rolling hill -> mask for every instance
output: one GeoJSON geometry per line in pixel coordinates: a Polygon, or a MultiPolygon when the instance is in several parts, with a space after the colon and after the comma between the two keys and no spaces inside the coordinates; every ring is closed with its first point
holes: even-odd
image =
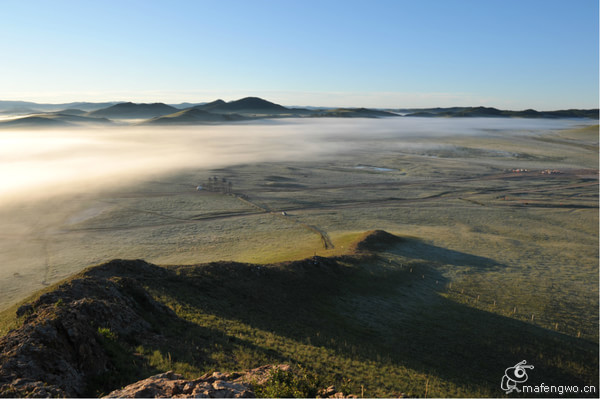
{"type": "Polygon", "coordinates": [[[85,111],[75,110],[67,110],[63,112],[53,112],[41,114],[36,114],[28,116],[5,120],[0,121],[0,127],[61,127],[87,125],[109,125],[114,123],[107,118],[95,117],[89,117],[77,114],[81,112],[85,115],[85,111]]]}
{"type": "Polygon", "coordinates": [[[147,125],[183,124],[198,124],[207,123],[230,122],[245,120],[251,119],[238,114],[224,114],[208,112],[194,107],[177,112],[168,115],[156,117],[142,123],[142,124],[147,125]]]}
{"type": "Polygon", "coordinates": [[[378,110],[363,108],[336,108],[322,111],[314,113],[310,116],[317,117],[331,117],[354,118],[369,118],[392,117],[396,117],[401,115],[390,112],[378,110]]]}
{"type": "MultiPolygon", "coordinates": [[[[260,265],[227,261],[181,266],[157,266],[141,260],[117,260],[87,269],[1,314],[3,335],[0,339],[0,396],[97,396],[150,376],[172,370],[194,379],[207,372],[249,369],[266,364],[292,363],[300,369],[316,389],[334,385],[343,392],[374,397],[419,396],[443,397],[466,396],[472,397],[497,396],[502,371],[528,352],[535,363],[533,382],[552,381],[562,385],[590,385],[598,381],[598,343],[568,336],[524,322],[449,301],[436,282],[444,278],[434,268],[417,260],[406,265],[390,262],[386,256],[399,251],[409,253],[420,243],[413,238],[396,236],[380,230],[363,233],[345,255],[260,265]]],[[[266,396],[289,396],[279,391],[266,396]]]]}
{"type": "Polygon", "coordinates": [[[138,104],[130,102],[126,102],[124,103],[116,104],[109,107],[90,112],[86,115],[93,117],[105,117],[111,119],[147,119],[171,114],[180,111],[176,108],[162,103],[154,103],[148,104],[144,103],[138,104]]]}
{"type": "Polygon", "coordinates": [[[53,112],[68,109],[80,109],[88,112],[114,105],[117,102],[104,102],[100,103],[82,102],[78,102],[55,104],[38,103],[25,101],[0,101],[0,113],[17,114],[22,114],[40,112],[53,112]]]}
{"type": "Polygon", "coordinates": [[[206,103],[182,103],[171,105],[160,103],[109,102],[105,103],[76,102],[61,104],[43,104],[21,101],[0,101],[0,114],[14,114],[13,119],[1,121],[0,126],[30,126],[34,127],[55,126],[68,126],[72,124],[95,123],[110,123],[106,120],[144,120],[141,124],[152,125],[185,124],[227,123],[248,119],[294,118],[309,117],[349,118],[379,118],[403,116],[412,117],[486,117],[507,118],[511,117],[528,118],[578,118],[599,119],[599,109],[574,109],[550,111],[540,111],[529,109],[519,111],[503,110],[492,107],[459,107],[386,110],[363,108],[288,107],[277,104],[258,97],[246,97],[241,99],[227,102],[220,99],[206,103]],[[78,120],[68,118],[67,115],[82,117],[78,120]]]}
{"type": "Polygon", "coordinates": [[[52,112],[52,114],[56,114],[73,115],[81,116],[85,115],[88,111],[85,111],[80,109],[72,108],[67,108],[69,109],[59,110],[61,111],[52,112]]]}
{"type": "Polygon", "coordinates": [[[18,118],[13,119],[0,121],[0,127],[57,127],[72,126],[74,125],[65,120],[58,118],[51,118],[40,116],[30,116],[26,117],[18,118]]]}
{"type": "Polygon", "coordinates": [[[282,106],[257,97],[247,97],[242,99],[225,103],[222,100],[218,100],[200,107],[203,109],[209,110],[213,112],[227,112],[250,113],[269,113],[274,114],[291,112],[288,108],[282,106]]]}
{"type": "Polygon", "coordinates": [[[434,108],[414,110],[399,110],[409,117],[510,117],[533,118],[583,118],[598,119],[598,109],[590,109],[586,110],[576,109],[549,111],[538,111],[530,109],[520,111],[502,110],[496,108],[479,106],[480,107],[462,107],[440,108],[434,108]]]}
{"type": "Polygon", "coordinates": [[[216,109],[217,110],[221,109],[227,105],[228,104],[224,101],[220,99],[211,102],[195,106],[194,108],[207,111],[212,111],[216,109]]]}

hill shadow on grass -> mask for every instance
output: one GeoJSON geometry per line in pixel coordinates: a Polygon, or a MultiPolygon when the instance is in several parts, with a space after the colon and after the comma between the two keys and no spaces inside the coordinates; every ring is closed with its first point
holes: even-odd
{"type": "MultiPolygon", "coordinates": [[[[355,389],[365,386],[373,396],[387,396],[399,390],[423,395],[424,382],[399,375],[394,370],[407,368],[440,381],[449,381],[468,392],[494,396],[502,393],[498,388],[505,369],[524,359],[537,368],[531,374],[531,384],[538,382],[569,385],[597,385],[598,349],[593,343],[559,334],[519,321],[469,307],[446,299],[436,289],[435,281],[444,281],[440,274],[424,262],[414,264],[420,269],[411,271],[382,262],[375,254],[335,259],[318,258],[266,267],[239,263],[224,262],[188,267],[170,267],[170,278],[145,282],[150,291],[163,297],[170,306],[180,306],[179,316],[192,319],[194,313],[214,316],[215,327],[223,320],[241,324],[246,328],[235,341],[251,353],[261,347],[263,359],[287,359],[313,366],[321,373],[341,373],[356,381],[355,389]],[[360,304],[366,303],[370,318],[365,319],[357,310],[340,311],[354,299],[360,304]],[[280,342],[260,343],[252,329],[286,339],[280,342]],[[363,364],[355,370],[347,369],[347,359],[363,364]],[[302,353],[306,344],[315,349],[309,357],[302,353]],[[398,311],[390,311],[400,304],[407,305],[398,311]],[[326,352],[323,358],[314,357],[326,352]]],[[[233,339],[220,325],[213,332],[233,339]]],[[[440,384],[437,396],[452,395],[440,384]]]]}
{"type": "Polygon", "coordinates": [[[493,259],[450,249],[434,245],[415,237],[399,236],[394,235],[382,230],[373,230],[365,233],[355,245],[355,249],[359,251],[370,251],[378,253],[386,252],[392,254],[412,259],[425,261],[433,265],[467,266],[482,269],[495,269],[507,267],[505,265],[493,259]]]}
{"type": "Polygon", "coordinates": [[[397,329],[392,347],[397,360],[408,367],[430,375],[436,375],[459,385],[464,384],[485,386],[495,397],[504,394],[499,388],[505,370],[523,360],[535,366],[535,370],[529,372],[529,385],[545,384],[562,385],[598,385],[598,347],[594,343],[577,339],[513,319],[459,304],[440,296],[436,302],[411,316],[406,324],[413,327],[397,329]]]}
{"type": "MultiPolygon", "coordinates": [[[[530,373],[530,384],[565,385],[598,385],[598,343],[571,337],[451,301],[442,292],[446,281],[431,257],[415,256],[404,266],[387,257],[389,251],[406,250],[393,236],[358,249],[357,254],[334,258],[318,257],[266,266],[231,262],[218,262],[202,265],[161,267],[141,261],[115,261],[88,269],[19,310],[24,327],[62,315],[65,319],[52,325],[78,320],[89,330],[88,320],[92,322],[92,334],[101,339],[114,366],[97,381],[89,381],[89,393],[105,392],[157,372],[173,369],[191,377],[210,370],[225,371],[255,367],[267,363],[301,363],[318,373],[326,384],[344,382],[344,393],[360,394],[364,388],[367,396],[392,396],[403,392],[419,396],[502,396],[499,386],[505,369],[525,360],[536,367],[530,373]],[[75,317],[70,308],[85,309],[75,317]],[[141,326],[140,332],[130,331],[132,326],[141,326]]],[[[31,339],[25,328],[21,339],[31,339]]]]}
{"type": "Polygon", "coordinates": [[[495,261],[430,245],[416,240],[378,234],[369,234],[356,248],[357,254],[335,258],[315,258],[266,266],[231,262],[221,262],[192,266],[153,267],[142,270],[134,261],[103,270],[101,265],[93,273],[134,277],[155,298],[175,311],[177,318],[168,320],[155,319],[153,324],[164,340],[144,343],[145,356],[159,358],[154,369],[201,370],[237,370],[275,362],[301,363],[317,372],[329,383],[346,381],[347,392],[358,394],[364,388],[369,396],[389,396],[407,392],[413,395],[446,396],[503,396],[499,387],[505,369],[523,360],[536,367],[530,373],[530,384],[578,385],[598,385],[598,343],[575,338],[513,319],[460,304],[446,298],[443,291],[446,281],[436,265],[441,264],[499,266],[495,261]],[[400,254],[411,261],[404,265],[390,260],[388,254],[400,254]]]}
{"type": "Polygon", "coordinates": [[[405,238],[403,243],[387,249],[387,252],[406,257],[425,261],[436,264],[444,264],[454,266],[467,266],[479,269],[497,269],[506,267],[507,266],[493,259],[446,248],[427,243],[415,238],[405,238]]]}

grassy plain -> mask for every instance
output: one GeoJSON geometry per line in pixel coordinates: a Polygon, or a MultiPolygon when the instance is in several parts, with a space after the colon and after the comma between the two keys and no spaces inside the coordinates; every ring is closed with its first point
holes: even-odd
{"type": "MultiPolygon", "coordinates": [[[[400,141],[393,138],[361,138],[360,149],[342,151],[329,159],[245,164],[210,170],[189,170],[145,180],[128,188],[31,205],[25,204],[2,209],[0,216],[6,227],[0,247],[6,266],[1,271],[1,305],[6,308],[35,290],[66,277],[86,266],[117,258],[142,258],[155,264],[182,265],[222,260],[268,264],[314,256],[340,256],[351,252],[352,243],[366,230],[383,229],[405,238],[404,243],[381,250],[375,258],[348,261],[349,275],[304,281],[289,293],[296,305],[279,304],[264,293],[237,306],[238,293],[264,289],[275,297],[284,293],[270,286],[229,287],[224,279],[213,283],[214,299],[194,295],[193,288],[182,288],[181,297],[174,296],[175,286],[150,287],[156,297],[197,329],[208,328],[210,345],[201,359],[190,359],[174,348],[136,348],[156,370],[175,368],[192,376],[208,369],[252,367],[262,362],[284,360],[300,363],[357,394],[388,397],[402,392],[423,396],[500,396],[499,383],[505,369],[524,359],[536,366],[536,381],[598,385],[598,125],[566,131],[492,131],[485,134],[417,137],[400,141]],[[233,195],[194,189],[214,175],[232,182],[233,195]]],[[[8,324],[12,316],[5,312],[2,319],[8,324]]],[[[176,270],[185,277],[185,266],[176,270]]]]}

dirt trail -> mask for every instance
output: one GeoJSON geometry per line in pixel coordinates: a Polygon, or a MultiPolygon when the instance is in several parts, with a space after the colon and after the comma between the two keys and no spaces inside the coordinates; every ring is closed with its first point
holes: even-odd
{"type": "Polygon", "coordinates": [[[314,233],[318,234],[323,245],[324,249],[331,249],[335,248],[332,242],[327,233],[318,227],[301,222],[292,217],[288,216],[285,212],[281,211],[274,210],[266,206],[261,205],[248,199],[247,195],[238,195],[234,195],[241,201],[254,207],[264,212],[278,217],[286,221],[302,227],[314,233]]]}

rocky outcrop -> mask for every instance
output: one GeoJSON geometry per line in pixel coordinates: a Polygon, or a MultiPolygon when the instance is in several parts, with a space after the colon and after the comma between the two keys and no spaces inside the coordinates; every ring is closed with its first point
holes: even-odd
{"type": "MultiPolygon", "coordinates": [[[[21,307],[16,311],[23,324],[0,339],[0,396],[8,397],[21,396],[36,397],[59,396],[73,397],[82,395],[90,378],[101,375],[112,367],[110,360],[103,345],[99,328],[124,337],[142,334],[152,335],[149,323],[140,316],[143,311],[170,317],[171,311],[151,298],[142,287],[131,278],[121,277],[109,277],[111,273],[104,273],[109,269],[122,267],[122,261],[114,261],[90,273],[86,273],[61,285],[54,290],[41,296],[34,302],[21,307]]],[[[159,268],[141,261],[128,262],[127,267],[139,268],[141,273],[146,268],[159,268]]]]}
{"type": "Polygon", "coordinates": [[[171,371],[153,376],[129,385],[119,390],[115,390],[106,396],[106,398],[135,398],[139,397],[150,398],[164,397],[185,398],[254,398],[253,384],[261,384],[267,381],[273,370],[280,369],[285,371],[289,370],[289,365],[267,365],[242,373],[224,373],[216,372],[204,375],[194,380],[187,380],[181,375],[171,371]]]}
{"type": "Polygon", "coordinates": [[[332,385],[328,387],[320,390],[317,394],[317,398],[357,398],[357,396],[355,395],[345,395],[342,391],[338,392],[335,386],[333,385],[332,385]]]}
{"type": "Polygon", "coordinates": [[[250,385],[231,381],[213,376],[207,377],[203,377],[193,380],[185,380],[182,375],[171,372],[168,372],[156,375],[129,385],[119,390],[114,391],[104,397],[111,398],[155,398],[164,397],[187,398],[244,398],[255,397],[250,385]]]}
{"type": "MultiPolygon", "coordinates": [[[[254,319],[262,322],[265,312],[275,299],[287,310],[297,312],[297,304],[311,300],[310,292],[302,288],[334,290],[330,283],[349,271],[336,258],[314,258],[278,264],[268,267],[230,262],[218,262],[190,267],[161,267],[138,260],[117,260],[87,269],[19,308],[16,312],[20,326],[0,339],[0,397],[72,397],[98,395],[165,369],[144,368],[148,365],[142,354],[134,353],[132,347],[155,348],[184,345],[164,332],[174,328],[186,328],[189,324],[164,305],[154,300],[149,293],[167,287],[175,291],[183,287],[196,293],[211,293],[203,297],[209,305],[213,304],[223,317],[230,317],[229,309],[212,300],[242,289],[244,301],[258,306],[248,306],[247,311],[259,316],[254,319]],[[292,286],[282,298],[280,289],[268,288],[292,286]],[[260,284],[263,289],[258,292],[253,288],[260,284]],[[265,288],[264,281],[270,282],[265,288]]],[[[187,380],[171,371],[140,381],[108,395],[122,397],[172,397],[252,397],[256,390],[272,389],[267,380],[273,377],[274,386],[282,375],[273,370],[291,371],[285,366],[263,366],[243,373],[213,373],[194,380],[187,380]]],[[[344,395],[332,389],[321,392],[323,397],[339,397],[344,395]]],[[[311,387],[311,397],[318,387],[311,387]]]]}
{"type": "MultiPolygon", "coordinates": [[[[253,387],[268,382],[273,372],[278,370],[291,371],[290,365],[283,364],[281,365],[267,365],[241,373],[224,373],[216,372],[204,375],[197,379],[187,380],[181,375],[171,371],[153,376],[129,385],[113,392],[103,397],[108,398],[157,398],[161,397],[184,398],[255,398],[253,387]]],[[[319,391],[316,398],[358,398],[354,395],[345,395],[332,385],[319,391]]]]}

